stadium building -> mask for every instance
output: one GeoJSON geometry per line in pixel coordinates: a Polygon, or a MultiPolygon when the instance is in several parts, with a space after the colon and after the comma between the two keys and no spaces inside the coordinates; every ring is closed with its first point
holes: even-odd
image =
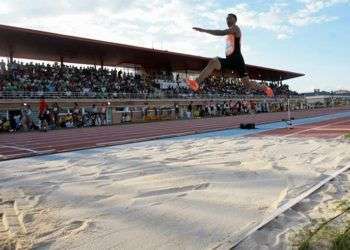
{"type": "Polygon", "coordinates": [[[284,80],[303,76],[303,74],[251,65],[247,65],[250,79],[260,82],[269,83],[273,88],[276,94],[276,98],[268,99],[256,93],[247,93],[233,72],[221,72],[205,83],[203,89],[198,93],[194,93],[189,90],[183,80],[189,76],[197,74],[209,62],[209,58],[166,51],[94,40],[8,26],[0,25],[0,56],[7,58],[8,62],[1,61],[0,96],[0,116],[15,123],[15,118],[20,116],[23,108],[30,106],[33,113],[33,121],[37,119],[38,104],[41,96],[45,96],[50,108],[54,104],[60,108],[56,119],[69,120],[74,112],[74,107],[78,107],[82,116],[79,120],[84,120],[89,125],[100,123],[94,120],[100,116],[102,108],[105,116],[104,124],[116,124],[124,122],[142,122],[152,120],[159,120],[224,115],[246,112],[251,112],[252,107],[257,112],[282,111],[286,109],[285,98],[290,98],[293,109],[307,109],[307,103],[304,97],[290,91],[287,85],[283,84],[284,80]],[[22,59],[51,62],[49,65],[33,63],[19,63],[15,59],[22,59]]]}

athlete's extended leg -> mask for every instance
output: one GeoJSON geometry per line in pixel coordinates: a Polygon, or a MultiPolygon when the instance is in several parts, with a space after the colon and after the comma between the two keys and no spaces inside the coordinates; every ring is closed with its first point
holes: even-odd
{"type": "Polygon", "coordinates": [[[221,68],[221,64],[218,58],[213,58],[215,59],[210,60],[208,64],[204,70],[202,70],[202,71],[197,79],[198,84],[202,83],[205,79],[211,75],[215,70],[220,70],[221,68]]]}
{"type": "Polygon", "coordinates": [[[273,97],[274,95],[273,90],[269,87],[265,85],[258,84],[250,80],[249,76],[246,76],[241,79],[242,83],[250,88],[250,89],[259,91],[263,92],[269,97],[273,97]]]}
{"type": "Polygon", "coordinates": [[[262,90],[261,87],[250,80],[249,76],[244,76],[246,77],[241,78],[241,82],[250,89],[255,90],[261,91],[262,90]]]}

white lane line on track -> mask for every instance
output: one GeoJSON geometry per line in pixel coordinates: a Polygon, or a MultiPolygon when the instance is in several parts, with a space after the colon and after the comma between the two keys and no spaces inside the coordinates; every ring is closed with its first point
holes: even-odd
{"type": "Polygon", "coordinates": [[[32,156],[36,156],[48,154],[55,152],[57,150],[53,149],[40,151],[37,151],[29,149],[21,148],[22,147],[6,146],[0,145],[0,148],[11,148],[24,151],[29,151],[26,153],[17,153],[4,155],[0,155],[0,159],[3,160],[14,159],[24,157],[32,156]]]}
{"type": "Polygon", "coordinates": [[[318,131],[350,131],[350,128],[321,128],[317,129],[313,129],[315,130],[318,131]]]}
{"type": "MultiPolygon", "coordinates": [[[[99,139],[104,136],[110,138],[111,136],[128,135],[139,135],[144,133],[149,130],[139,128],[139,130],[134,131],[130,129],[111,131],[101,131],[109,134],[100,135],[102,134],[86,131],[83,133],[79,133],[78,136],[73,137],[75,140],[79,139],[90,140],[95,138],[99,139]]],[[[192,126],[187,126],[186,130],[190,129],[191,130],[202,130],[206,129],[206,131],[211,131],[214,129],[230,129],[235,127],[239,125],[238,121],[229,124],[223,123],[218,125],[213,123],[211,124],[204,124],[192,126]]],[[[21,140],[21,143],[27,144],[36,145],[39,138],[34,136],[34,137],[21,140]]],[[[54,135],[50,135],[48,138],[55,139],[55,142],[59,141],[63,141],[67,139],[71,140],[73,135],[67,135],[61,136],[54,138],[54,135]]],[[[152,131],[156,130],[157,131],[168,131],[169,127],[161,126],[163,127],[156,127],[152,128],[152,131]]],[[[171,127],[170,128],[171,130],[180,129],[184,130],[184,126],[182,124],[181,126],[171,127]]]]}
{"type": "Polygon", "coordinates": [[[147,141],[152,140],[162,139],[174,137],[178,137],[183,136],[192,135],[196,132],[187,132],[183,133],[179,133],[173,134],[163,135],[148,137],[139,138],[131,139],[116,141],[109,142],[103,143],[96,143],[95,145],[99,147],[109,146],[125,144],[132,143],[147,141]]]}
{"type": "Polygon", "coordinates": [[[233,249],[236,247],[251,235],[269,223],[277,217],[288,210],[313,193],[319,189],[330,181],[335,178],[339,175],[350,169],[350,164],[348,164],[348,165],[338,170],[320,182],[301,194],[295,198],[292,199],[282,206],[280,207],[274,212],[269,216],[262,221],[262,222],[247,233],[240,239],[236,241],[233,245],[229,243],[225,243],[226,247],[226,249],[233,249]]]}
{"type": "Polygon", "coordinates": [[[299,131],[283,136],[285,138],[291,137],[302,133],[314,130],[325,128],[329,126],[339,124],[344,122],[344,120],[337,122],[335,122],[323,125],[310,128],[299,131]]]}
{"type": "Polygon", "coordinates": [[[28,151],[34,153],[38,152],[37,151],[27,148],[15,146],[5,145],[0,145],[0,148],[8,148],[18,150],[24,151],[28,151]]]}

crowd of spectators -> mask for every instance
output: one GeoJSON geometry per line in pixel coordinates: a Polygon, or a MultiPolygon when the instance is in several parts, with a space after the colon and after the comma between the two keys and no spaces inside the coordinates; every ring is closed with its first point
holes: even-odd
{"type": "MultiPolygon", "coordinates": [[[[175,94],[190,95],[194,94],[189,89],[182,84],[178,84],[182,81],[177,74],[175,78],[172,73],[161,75],[154,74],[146,76],[128,73],[115,69],[105,69],[93,67],[80,67],[55,64],[40,64],[16,62],[7,63],[0,61],[0,92],[27,92],[34,93],[39,96],[45,93],[52,93],[56,92],[61,93],[68,97],[73,97],[77,94],[84,97],[99,98],[110,98],[117,97],[121,94],[141,94],[148,95],[157,92],[161,92],[167,96],[174,96],[175,94]],[[174,82],[169,87],[162,90],[157,82],[161,78],[174,82]]],[[[213,77],[208,79],[202,84],[198,94],[233,95],[262,94],[261,93],[252,91],[245,86],[237,79],[229,79],[221,77],[213,77]]],[[[275,95],[285,95],[298,94],[290,91],[288,85],[282,84],[269,83],[270,87],[274,90],[275,95]]]]}
{"type": "MultiPolygon", "coordinates": [[[[197,94],[193,93],[186,85],[179,75],[174,76],[171,72],[166,73],[162,72],[154,73],[146,76],[132,73],[128,73],[112,68],[81,67],[66,65],[53,64],[13,62],[5,62],[0,60],[0,96],[4,93],[19,93],[34,93],[36,97],[46,95],[50,97],[50,93],[59,93],[66,97],[76,98],[80,97],[97,98],[113,98],[131,94],[148,96],[156,93],[163,97],[176,97],[180,96],[189,97],[196,95],[219,95],[224,97],[240,95],[245,96],[260,93],[250,90],[237,79],[231,79],[215,76],[208,79],[202,84],[197,94]],[[166,88],[162,87],[165,81],[166,88]]],[[[39,106],[39,114],[34,113],[30,105],[24,105],[20,113],[12,115],[10,119],[0,118],[0,131],[35,130],[45,130],[53,128],[92,126],[103,125],[107,123],[106,114],[107,106],[98,107],[94,105],[83,112],[77,103],[67,112],[63,112],[57,103],[51,106],[47,105],[46,101],[42,99],[39,106]]],[[[250,112],[252,105],[242,100],[235,103],[229,102],[211,105],[196,107],[190,113],[198,112],[197,116],[228,115],[250,112]]],[[[283,84],[269,83],[277,96],[293,95],[298,93],[290,91],[288,85],[283,84]]],[[[179,117],[178,108],[175,108],[176,117],[179,117]]],[[[254,111],[259,112],[259,107],[254,111]]]]}
{"type": "MultiPolygon", "coordinates": [[[[258,91],[250,89],[249,87],[241,83],[240,79],[229,79],[221,77],[212,77],[207,79],[202,83],[198,92],[200,94],[210,95],[231,96],[241,96],[258,95],[262,95],[262,93],[258,91]]],[[[290,90],[288,85],[281,83],[267,83],[263,82],[262,84],[270,86],[273,90],[276,96],[289,96],[291,95],[296,96],[299,94],[290,90]]],[[[185,87],[181,87],[175,86],[177,87],[169,87],[165,90],[168,95],[175,93],[191,95],[192,91],[185,87]]]]}
{"type": "Polygon", "coordinates": [[[10,119],[4,118],[0,118],[0,132],[7,132],[26,131],[37,130],[46,131],[50,129],[69,128],[89,127],[107,125],[107,104],[103,104],[99,106],[95,104],[88,108],[83,108],[78,105],[78,103],[74,103],[74,107],[64,109],[59,106],[58,103],[53,103],[50,107],[43,96],[40,100],[37,114],[33,111],[30,105],[25,103],[19,112],[10,116],[10,119]]]}
{"type": "Polygon", "coordinates": [[[232,116],[245,114],[260,113],[268,112],[269,108],[267,104],[263,102],[257,103],[251,100],[238,100],[236,101],[233,100],[229,101],[217,102],[211,101],[204,105],[198,105],[194,106],[192,102],[188,105],[186,114],[185,115],[186,118],[201,117],[226,116],[232,116]]]}
{"type": "MultiPolygon", "coordinates": [[[[9,121],[6,118],[0,119],[0,132],[9,132],[39,130],[44,131],[53,129],[86,127],[108,125],[107,118],[108,104],[102,104],[98,106],[94,104],[90,107],[80,107],[78,103],[74,103],[73,107],[67,108],[61,108],[58,103],[48,104],[43,96],[42,97],[37,111],[33,111],[30,105],[25,103],[19,112],[11,115],[9,121]]],[[[201,117],[227,116],[253,113],[268,112],[268,106],[262,102],[257,103],[253,101],[245,100],[232,100],[230,101],[212,101],[199,105],[194,105],[192,101],[187,107],[181,107],[175,103],[173,107],[144,106],[140,111],[133,108],[122,109],[122,123],[130,121],[133,112],[141,112],[142,119],[146,121],[154,119],[146,119],[153,117],[159,119],[189,119],[201,117]]]]}
{"type": "Polygon", "coordinates": [[[141,79],[140,75],[129,74],[115,69],[111,70],[92,67],[87,68],[54,64],[53,65],[47,64],[19,63],[15,62],[6,64],[1,60],[0,81],[0,91],[6,91],[11,92],[21,91],[41,93],[46,93],[57,92],[64,93],[68,96],[80,93],[86,96],[99,98],[106,97],[110,94],[117,93],[151,93],[154,86],[152,86],[153,82],[148,79],[141,79]]]}

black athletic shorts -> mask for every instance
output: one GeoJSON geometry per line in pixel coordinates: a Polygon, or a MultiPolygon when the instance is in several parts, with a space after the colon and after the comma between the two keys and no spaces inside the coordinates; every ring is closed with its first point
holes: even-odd
{"type": "Polygon", "coordinates": [[[243,57],[239,52],[238,54],[234,54],[229,56],[225,58],[218,58],[220,62],[222,71],[223,70],[232,70],[236,72],[240,78],[242,78],[248,76],[247,68],[246,67],[243,57]]]}

